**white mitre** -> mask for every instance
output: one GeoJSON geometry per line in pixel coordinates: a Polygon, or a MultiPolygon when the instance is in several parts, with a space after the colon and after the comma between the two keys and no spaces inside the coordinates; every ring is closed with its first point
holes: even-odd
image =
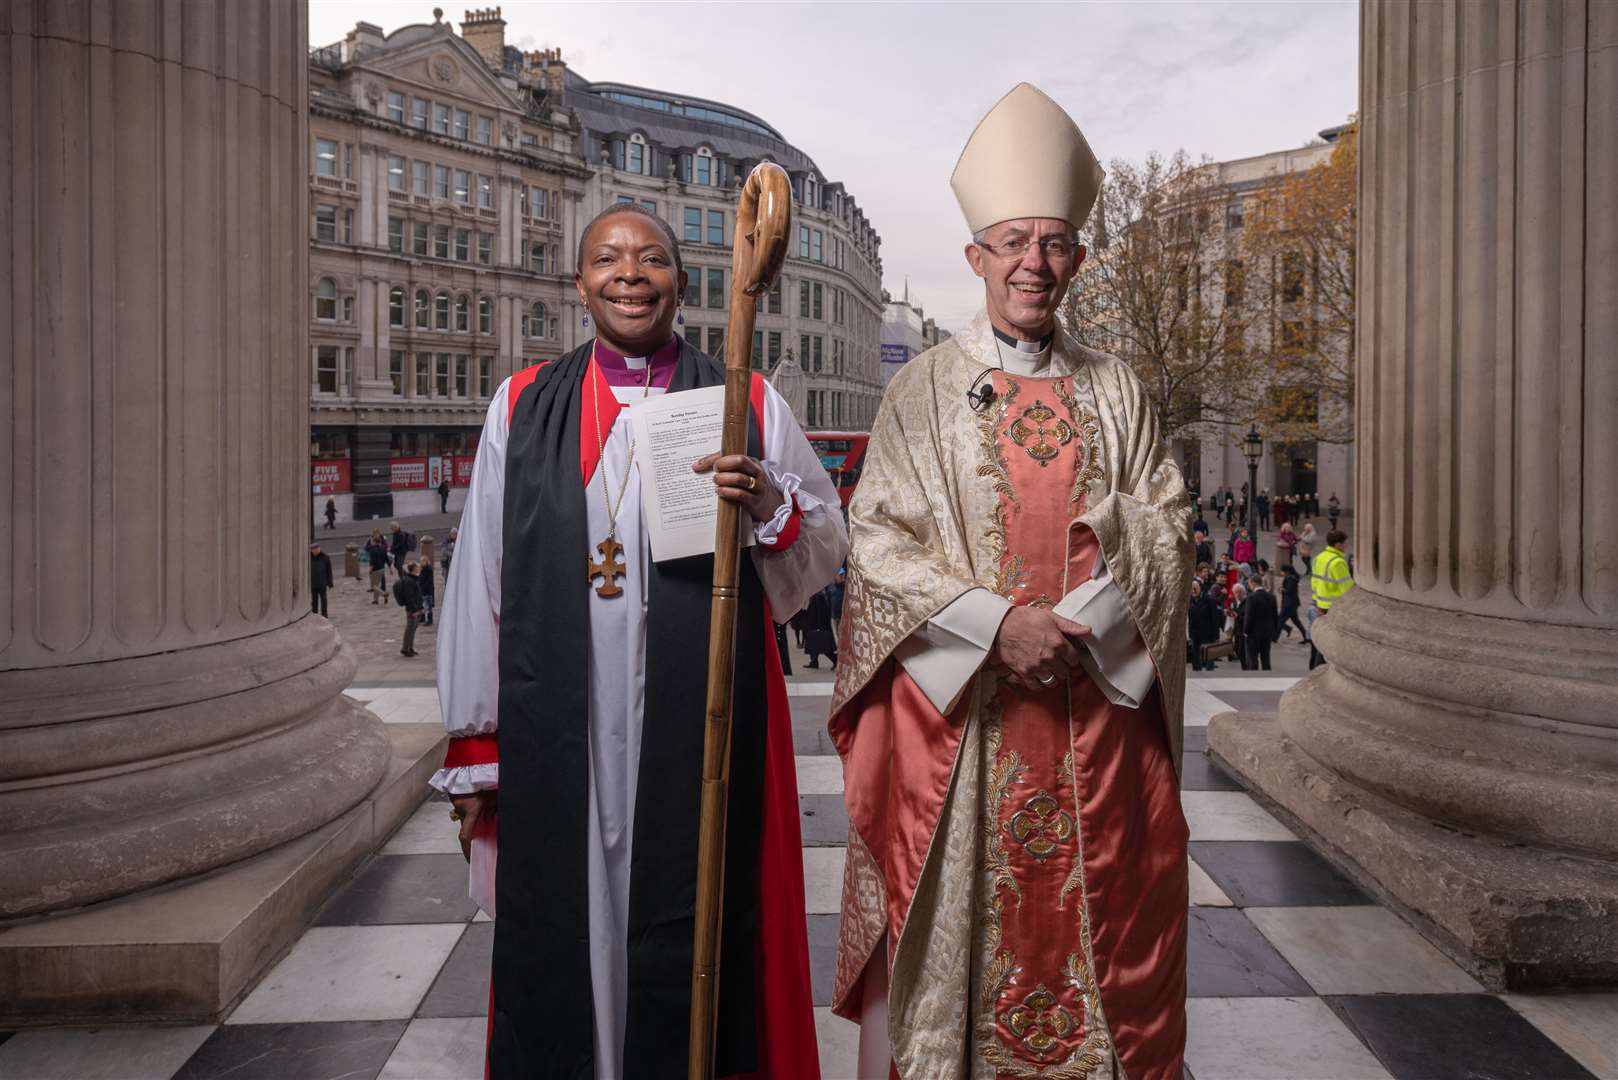
{"type": "Polygon", "coordinates": [[[971,233],[1011,219],[1048,218],[1066,220],[1076,228],[1082,227],[1098,195],[1104,174],[1080,129],[1062,107],[1029,83],[1021,83],[1003,97],[981,120],[964,147],[950,181],[971,233]]]}

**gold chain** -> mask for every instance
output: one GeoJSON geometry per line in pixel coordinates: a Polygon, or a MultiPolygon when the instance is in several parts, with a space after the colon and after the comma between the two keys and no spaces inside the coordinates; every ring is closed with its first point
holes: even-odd
{"type": "MultiPolygon", "coordinates": [[[[608,540],[616,541],[616,522],[626,493],[629,479],[634,466],[635,438],[631,435],[627,464],[616,503],[612,501],[606,475],[607,469],[604,452],[604,442],[599,407],[599,394],[592,394],[592,398],[598,447],[598,472],[601,477],[604,506],[608,516],[608,540]]],[[[648,399],[652,376],[652,357],[648,356],[646,360],[646,372],[642,400],[648,399]]],[[[592,346],[592,366],[599,370],[597,346],[592,346]]]]}

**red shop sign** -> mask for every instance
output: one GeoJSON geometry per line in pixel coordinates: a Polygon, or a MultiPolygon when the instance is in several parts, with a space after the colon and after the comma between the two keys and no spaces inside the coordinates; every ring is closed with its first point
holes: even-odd
{"type": "Polygon", "coordinates": [[[426,457],[415,457],[411,458],[394,458],[391,462],[390,486],[392,490],[423,489],[427,487],[426,478],[427,466],[426,457]]]}
{"type": "Polygon", "coordinates": [[[347,493],[351,491],[351,461],[347,458],[321,459],[311,459],[311,479],[313,495],[347,493]]]}

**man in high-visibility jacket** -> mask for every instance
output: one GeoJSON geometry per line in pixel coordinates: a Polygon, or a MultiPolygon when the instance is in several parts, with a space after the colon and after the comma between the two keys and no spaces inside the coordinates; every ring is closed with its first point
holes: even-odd
{"type": "MultiPolygon", "coordinates": [[[[1313,558],[1311,569],[1311,590],[1313,603],[1317,611],[1317,617],[1328,612],[1335,601],[1354,587],[1351,569],[1342,549],[1347,540],[1346,532],[1336,529],[1328,531],[1326,547],[1313,558]]],[[[1311,634],[1311,653],[1309,667],[1314,668],[1326,662],[1314,644],[1311,634]]]]}

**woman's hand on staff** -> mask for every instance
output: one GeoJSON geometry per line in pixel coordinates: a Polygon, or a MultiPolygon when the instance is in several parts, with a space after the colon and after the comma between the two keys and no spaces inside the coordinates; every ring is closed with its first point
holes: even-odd
{"type": "Polygon", "coordinates": [[[767,472],[759,462],[745,455],[723,455],[717,453],[704,456],[691,466],[696,473],[712,472],[719,497],[741,504],[755,522],[769,521],[785,501],[784,497],[772,482],[767,472]]]}
{"type": "Polygon", "coordinates": [[[497,790],[482,790],[468,794],[451,796],[452,810],[451,814],[452,820],[458,821],[459,829],[458,839],[465,858],[469,861],[471,841],[478,830],[481,818],[486,814],[494,814],[497,798],[497,790]]]}

